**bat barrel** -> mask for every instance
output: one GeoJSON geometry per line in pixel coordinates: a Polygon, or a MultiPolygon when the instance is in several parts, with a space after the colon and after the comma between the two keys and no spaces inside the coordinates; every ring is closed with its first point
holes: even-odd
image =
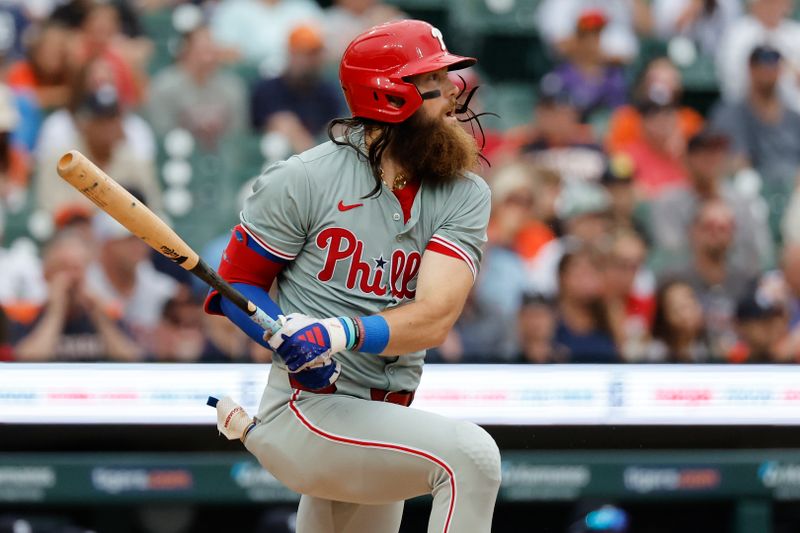
{"type": "Polygon", "coordinates": [[[71,150],[60,157],[57,166],[57,173],[87,198],[151,247],[187,270],[192,270],[198,263],[199,257],[169,226],[129,192],[77,150],[71,150]]]}

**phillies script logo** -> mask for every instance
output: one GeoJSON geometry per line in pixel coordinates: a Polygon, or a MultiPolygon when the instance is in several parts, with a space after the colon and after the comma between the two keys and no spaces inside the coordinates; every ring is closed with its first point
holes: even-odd
{"type": "Polygon", "coordinates": [[[391,295],[399,299],[414,299],[415,289],[409,289],[409,284],[416,277],[422,257],[418,251],[407,253],[402,250],[394,250],[389,261],[382,257],[364,260],[363,256],[364,244],[351,231],[336,227],[322,230],[316,238],[316,245],[327,252],[323,268],[317,275],[318,279],[324,282],[330,281],[339,262],[344,262],[348,271],[346,286],[349,289],[359,288],[362,292],[383,296],[390,290],[391,295]]]}

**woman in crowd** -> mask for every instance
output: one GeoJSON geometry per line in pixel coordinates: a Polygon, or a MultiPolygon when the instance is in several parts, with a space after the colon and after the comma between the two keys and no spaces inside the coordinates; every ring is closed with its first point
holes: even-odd
{"type": "Polygon", "coordinates": [[[709,341],[706,337],[704,319],[702,309],[692,287],[684,281],[676,279],[667,281],[660,286],[656,294],[656,307],[653,328],[653,339],[648,348],[645,361],[657,363],[698,363],[709,362],[712,354],[709,341]]]}

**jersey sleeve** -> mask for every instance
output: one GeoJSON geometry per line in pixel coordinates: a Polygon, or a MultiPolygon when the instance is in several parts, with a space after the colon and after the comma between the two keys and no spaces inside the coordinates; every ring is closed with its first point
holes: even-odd
{"type": "Polygon", "coordinates": [[[491,197],[488,186],[481,180],[468,188],[464,195],[453,195],[448,201],[444,210],[444,215],[425,249],[463,260],[472,272],[473,279],[477,278],[483,253],[483,248],[487,240],[487,229],[490,212],[491,197]]]}
{"type": "Polygon", "coordinates": [[[255,182],[252,195],[246,199],[241,215],[241,226],[268,258],[279,263],[286,263],[293,260],[303,247],[311,222],[312,201],[308,179],[302,162],[295,156],[288,160],[275,163],[266,170],[255,182]]]}

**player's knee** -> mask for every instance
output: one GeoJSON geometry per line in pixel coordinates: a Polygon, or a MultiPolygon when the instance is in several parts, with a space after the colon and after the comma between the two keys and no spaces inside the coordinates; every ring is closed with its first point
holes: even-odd
{"type": "Polygon", "coordinates": [[[486,484],[487,488],[491,486],[499,487],[501,476],[501,463],[499,449],[493,438],[482,428],[474,424],[465,422],[458,425],[456,429],[456,441],[459,449],[466,457],[468,464],[464,466],[472,471],[471,475],[479,477],[481,482],[486,484]]]}

